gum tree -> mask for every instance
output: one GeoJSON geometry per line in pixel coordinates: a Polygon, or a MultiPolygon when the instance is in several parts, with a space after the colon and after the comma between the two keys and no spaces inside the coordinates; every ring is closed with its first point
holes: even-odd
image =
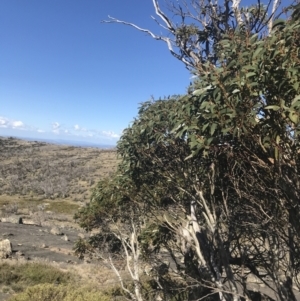
{"type": "MultiPolygon", "coordinates": [[[[299,285],[298,281],[300,264],[299,243],[299,141],[299,42],[299,11],[297,7],[291,8],[287,20],[275,19],[277,2],[269,2],[267,8],[259,3],[247,9],[240,8],[237,2],[226,2],[222,8],[210,2],[199,7],[198,24],[184,23],[187,18],[191,18],[191,10],[198,2],[183,2],[183,6],[170,5],[170,9],[181,16],[182,23],[175,26],[161,10],[157,1],[153,1],[157,14],[166,24],[165,29],[179,41],[160,38],[146,31],[156,39],[161,39],[179,51],[169,50],[189,67],[197,77],[188,95],[144,103],[139,110],[139,115],[130,127],[126,129],[118,144],[118,151],[122,160],[116,178],[118,185],[97,188],[98,197],[93,198],[88,210],[80,216],[81,220],[88,221],[87,225],[94,227],[103,223],[99,217],[97,207],[103,200],[117,204],[128,187],[134,191],[134,209],[148,209],[138,214],[144,220],[136,233],[140,251],[155,267],[164,254],[168,254],[169,267],[168,272],[154,274],[156,288],[165,300],[180,296],[185,300],[256,300],[250,280],[255,278],[270,288],[272,294],[261,288],[257,294],[270,300],[296,300],[294,287],[299,285]],[[183,296],[180,292],[183,288],[187,293],[183,296]],[[208,34],[201,40],[204,31],[208,34]],[[115,199],[116,191],[121,194],[115,199]]],[[[128,212],[125,208],[119,207],[120,218],[128,212]]],[[[129,233],[133,233],[132,228],[124,227],[129,233]]],[[[123,219],[124,226],[129,219],[123,219]]],[[[114,213],[108,209],[112,218],[114,213]]]]}

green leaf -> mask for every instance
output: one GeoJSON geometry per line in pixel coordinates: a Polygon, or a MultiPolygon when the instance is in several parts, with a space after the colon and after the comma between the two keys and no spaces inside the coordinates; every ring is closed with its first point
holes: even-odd
{"type": "Polygon", "coordinates": [[[255,59],[258,55],[263,49],[262,47],[258,47],[255,51],[252,58],[255,59]]]}
{"type": "Polygon", "coordinates": [[[299,88],[299,82],[298,81],[293,84],[293,87],[297,92],[299,88]]]}
{"type": "Polygon", "coordinates": [[[210,128],[210,134],[213,135],[216,129],[217,125],[216,123],[213,123],[211,127],[210,128]]]}
{"type": "Polygon", "coordinates": [[[223,127],[222,132],[224,134],[225,134],[231,131],[232,129],[232,127],[231,127],[224,129],[223,127]]]}
{"type": "Polygon", "coordinates": [[[284,19],[278,19],[274,21],[273,24],[272,29],[274,29],[279,26],[280,27],[284,26],[286,22],[284,19]]]}
{"type": "Polygon", "coordinates": [[[204,126],[202,128],[202,132],[204,132],[208,126],[210,124],[208,123],[204,124],[204,126]]]}
{"type": "Polygon", "coordinates": [[[254,72],[250,72],[246,74],[246,78],[248,78],[256,75],[256,73],[254,72]]]}
{"type": "Polygon", "coordinates": [[[263,109],[268,109],[276,111],[280,109],[280,107],[276,105],[269,105],[271,106],[267,106],[263,109]]]}
{"type": "Polygon", "coordinates": [[[230,68],[237,65],[236,61],[234,60],[230,61],[230,62],[227,66],[227,68],[230,68]]]}
{"type": "Polygon", "coordinates": [[[215,138],[212,137],[208,139],[207,139],[205,144],[207,145],[205,146],[209,146],[213,140],[215,138]]]}
{"type": "Polygon", "coordinates": [[[198,96],[202,94],[208,90],[212,89],[213,87],[214,86],[211,85],[207,86],[207,87],[196,90],[192,93],[193,95],[198,96]]]}
{"type": "Polygon", "coordinates": [[[293,111],[289,113],[289,117],[291,121],[295,124],[297,124],[299,120],[298,115],[295,111],[293,111]]]}
{"type": "Polygon", "coordinates": [[[296,96],[293,100],[291,104],[292,106],[297,102],[300,100],[300,95],[296,96]]]}
{"type": "Polygon", "coordinates": [[[253,34],[250,38],[250,42],[253,43],[258,39],[258,34],[256,33],[257,34],[253,34]]]}

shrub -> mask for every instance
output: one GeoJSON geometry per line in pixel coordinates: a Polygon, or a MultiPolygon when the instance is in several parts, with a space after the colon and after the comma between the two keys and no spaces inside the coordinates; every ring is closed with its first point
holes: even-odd
{"type": "Polygon", "coordinates": [[[107,301],[111,300],[111,297],[105,294],[96,291],[96,290],[89,287],[75,288],[72,286],[59,285],[49,284],[41,284],[31,287],[27,288],[26,291],[11,298],[9,301],[87,301],[85,300],[92,301],[107,301]]]}
{"type": "Polygon", "coordinates": [[[48,283],[55,283],[66,284],[71,281],[72,277],[70,273],[66,273],[59,270],[51,266],[45,264],[33,263],[29,263],[17,265],[13,265],[6,263],[0,264],[0,284],[9,285],[15,288],[19,288],[14,291],[21,291],[29,285],[34,285],[48,283]]]}

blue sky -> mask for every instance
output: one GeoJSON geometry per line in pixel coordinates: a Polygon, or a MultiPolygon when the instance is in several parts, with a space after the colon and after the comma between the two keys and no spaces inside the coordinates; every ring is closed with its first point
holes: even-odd
{"type": "Polygon", "coordinates": [[[115,144],[123,129],[127,127],[137,114],[138,104],[149,99],[152,95],[156,98],[176,94],[184,94],[190,81],[190,74],[181,63],[172,57],[164,43],[152,39],[147,35],[127,26],[116,24],[101,24],[100,20],[107,19],[108,15],[134,23],[159,33],[160,29],[150,17],[155,14],[151,0],[0,0],[0,135],[9,135],[23,137],[90,141],[96,143],[115,144]]]}
{"type": "MultiPolygon", "coordinates": [[[[183,64],[171,56],[164,42],[154,40],[147,35],[127,26],[118,24],[102,24],[101,20],[108,19],[108,15],[151,29],[154,33],[160,33],[161,29],[150,17],[155,15],[152,0],[0,0],[0,135],[7,135],[23,137],[85,141],[102,144],[115,144],[122,132],[136,116],[139,103],[149,100],[153,96],[157,98],[175,94],[184,94],[191,80],[191,75],[185,68],[183,64]]],[[[246,5],[255,1],[243,0],[246,5]]]]}

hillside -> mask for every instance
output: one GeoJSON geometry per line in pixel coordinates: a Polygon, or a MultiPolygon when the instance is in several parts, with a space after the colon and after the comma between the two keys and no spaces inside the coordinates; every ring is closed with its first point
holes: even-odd
{"type": "Polygon", "coordinates": [[[62,145],[49,144],[44,142],[28,141],[12,138],[8,138],[0,137],[0,208],[5,211],[14,210],[15,207],[26,207],[34,205],[38,206],[43,204],[48,203],[52,210],[62,213],[68,213],[72,215],[77,208],[85,203],[89,200],[91,189],[101,178],[110,176],[115,170],[117,163],[116,151],[93,148],[87,148],[62,145]]]}
{"type": "MultiPolygon", "coordinates": [[[[99,270],[99,263],[80,260],[74,255],[73,247],[77,240],[88,235],[75,222],[73,218],[75,212],[89,201],[91,190],[101,178],[108,177],[113,173],[117,165],[116,150],[78,147],[50,144],[44,142],[28,141],[12,138],[6,138],[0,137],[0,242],[8,238],[12,245],[12,255],[5,259],[0,259],[0,301],[10,299],[15,293],[19,293],[36,284],[42,285],[37,294],[42,293],[44,283],[56,289],[51,277],[71,277],[66,283],[73,285],[91,300],[96,296],[98,301],[101,292],[95,292],[95,286],[101,287],[101,291],[109,289],[117,283],[113,273],[102,264],[99,270]],[[23,218],[23,225],[16,222],[19,218],[23,218]],[[41,275],[44,269],[46,274],[46,280],[41,275]],[[14,271],[13,278],[10,274],[14,271]]],[[[69,294],[76,288],[72,288],[68,290],[69,294]]],[[[67,289],[64,285],[60,287],[67,289]]]]}

